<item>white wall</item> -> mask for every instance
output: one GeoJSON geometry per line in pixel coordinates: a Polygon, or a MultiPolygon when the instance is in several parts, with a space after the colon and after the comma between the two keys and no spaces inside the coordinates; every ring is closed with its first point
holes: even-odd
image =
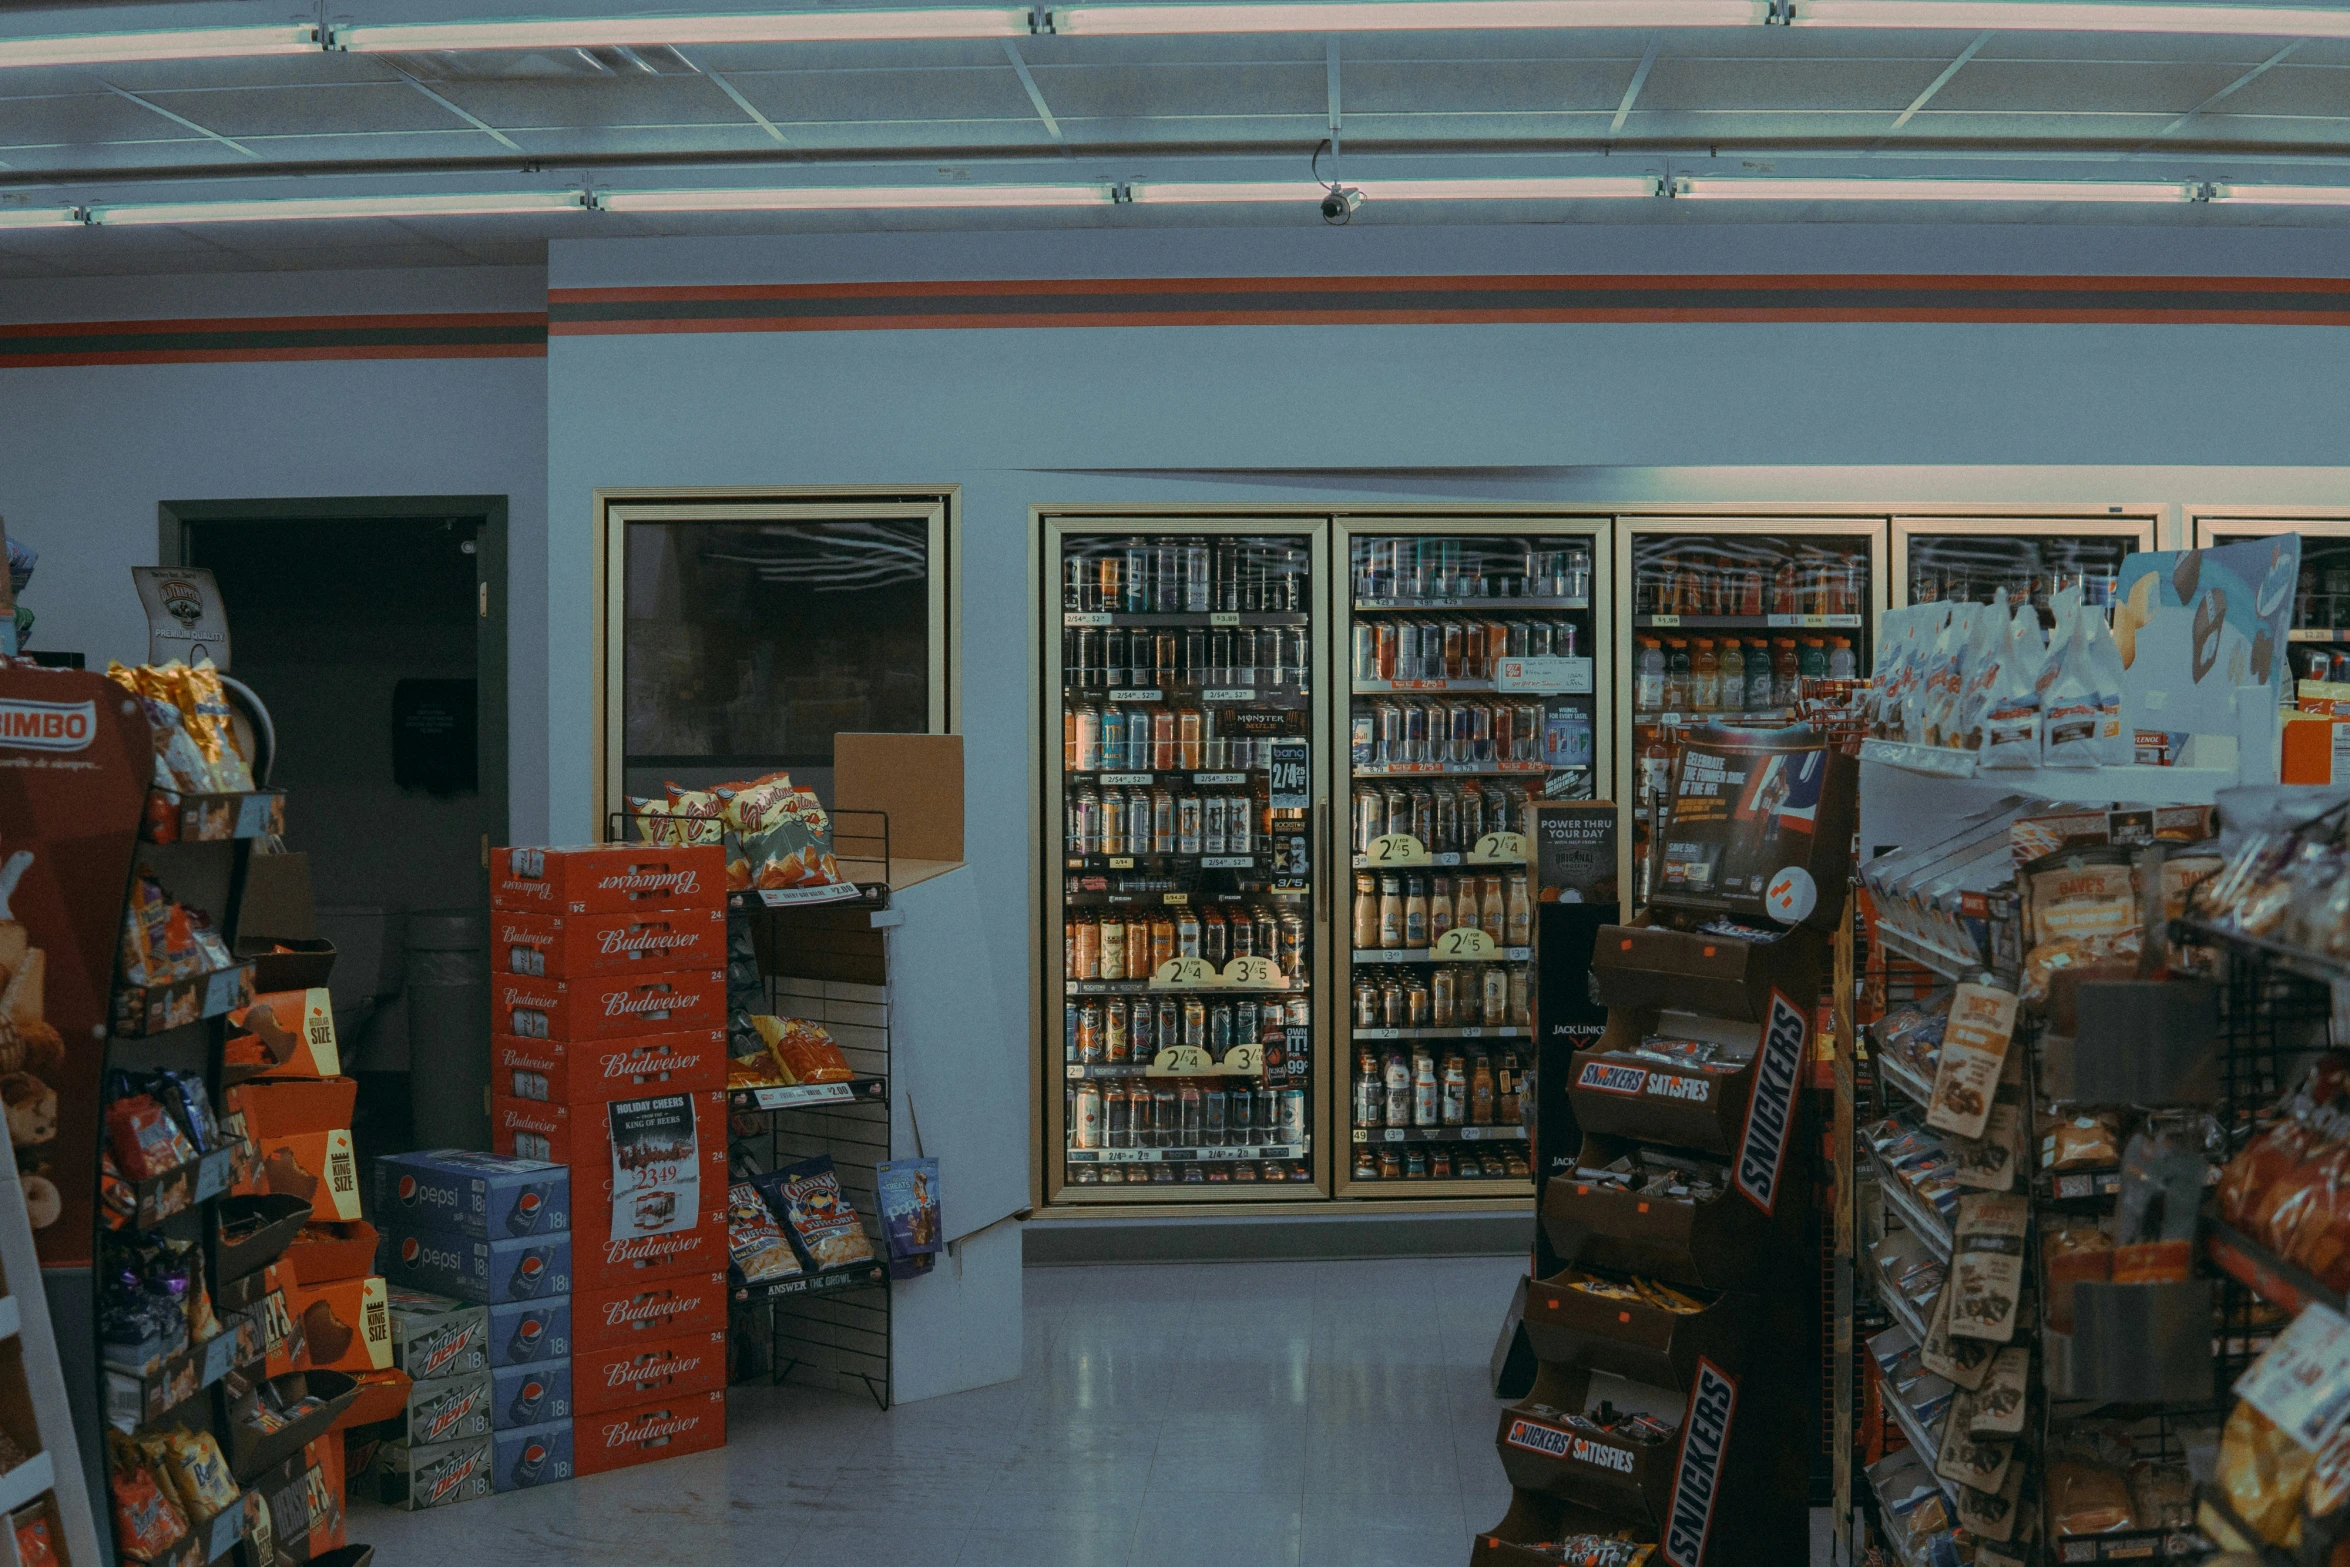
{"type": "MultiPolygon", "coordinates": [[[[510,497],[510,786],[516,842],[544,841],[547,758],[545,705],[545,360],[543,359],[372,360],[0,369],[0,514],[11,533],[42,552],[24,603],[38,615],[35,646],[84,651],[93,667],[145,658],[145,624],[126,568],[156,561],[159,501],[479,494],[510,497]]],[[[544,275],[536,269],[487,269],[10,282],[0,313],[14,322],[543,310],[544,275]]]]}

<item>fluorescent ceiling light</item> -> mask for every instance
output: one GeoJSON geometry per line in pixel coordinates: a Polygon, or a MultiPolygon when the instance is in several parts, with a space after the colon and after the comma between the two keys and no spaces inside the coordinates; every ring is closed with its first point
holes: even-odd
{"type": "Polygon", "coordinates": [[[1678,198],[1792,202],[1821,201],[2016,202],[2160,203],[2189,201],[2194,187],[2184,183],[1931,179],[1819,178],[1737,178],[1681,177],[1674,186],[1678,198]]]}
{"type": "Polygon", "coordinates": [[[25,208],[9,207],[0,209],[0,229],[23,229],[83,226],[83,219],[77,208],[25,208]]]}
{"type": "MultiPolygon", "coordinates": [[[[1653,198],[1660,192],[1657,180],[1645,176],[1597,177],[1370,180],[1355,185],[1367,202],[1430,200],[1560,200],[1653,198]]],[[[1321,186],[1295,181],[1282,182],[1135,182],[1130,188],[1132,201],[1142,204],[1311,203],[1320,200],[1321,186]]]]}
{"type": "Polygon", "coordinates": [[[460,215],[499,215],[588,210],[580,192],[553,191],[402,196],[322,197],[104,205],[92,207],[92,221],[109,226],[359,218],[415,218],[460,215]]]}
{"type": "Polygon", "coordinates": [[[123,63],[315,53],[320,49],[318,28],[312,25],[278,25],[0,39],[0,68],[17,67],[106,65],[123,63]]]}
{"type": "Polygon", "coordinates": [[[2350,37],[2350,9],[2290,6],[2142,3],[2101,3],[2097,0],[1795,0],[1791,25],[1821,27],[2153,33],[2323,38],[2350,37]]]}
{"type": "Polygon", "coordinates": [[[2220,184],[2212,187],[2208,200],[2221,203],[2319,207],[2350,206],[2350,186],[2268,185],[2234,185],[2220,184]]]}
{"type": "Polygon", "coordinates": [[[1078,185],[952,185],[897,187],[816,187],[748,189],[606,190],[596,193],[597,206],[614,212],[697,212],[1080,207],[1110,204],[1113,194],[1106,184],[1078,185]]]}
{"type": "Polygon", "coordinates": [[[893,40],[956,39],[1028,36],[1032,30],[1028,9],[999,7],[936,7],[916,9],[864,9],[602,18],[558,18],[341,26],[332,31],[332,47],[355,52],[403,52],[669,46],[893,40]]]}
{"type": "Polygon", "coordinates": [[[1767,0],[1306,0],[1236,3],[1079,5],[1051,11],[1051,31],[1076,36],[1294,33],[1508,29],[1739,27],[1762,24],[1770,14],[1767,0]]]}

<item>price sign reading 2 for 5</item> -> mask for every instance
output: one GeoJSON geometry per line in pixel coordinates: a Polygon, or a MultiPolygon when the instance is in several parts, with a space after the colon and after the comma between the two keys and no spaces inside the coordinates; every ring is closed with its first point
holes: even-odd
{"type": "Polygon", "coordinates": [[[1481,929],[1470,927],[1456,927],[1443,933],[1434,944],[1433,950],[1438,957],[1465,959],[1490,959],[1498,956],[1498,948],[1490,936],[1481,929]]]}

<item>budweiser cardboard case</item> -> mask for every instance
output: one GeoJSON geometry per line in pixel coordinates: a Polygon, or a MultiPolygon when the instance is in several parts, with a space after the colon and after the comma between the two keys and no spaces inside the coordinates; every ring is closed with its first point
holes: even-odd
{"type": "Polygon", "coordinates": [[[599,1103],[657,1093],[717,1090],[725,1087],[728,1057],[725,1031],[710,1029],[619,1040],[580,1043],[499,1035],[492,1039],[492,1090],[495,1095],[566,1105],[599,1103]]]}
{"type": "Polygon", "coordinates": [[[724,851],[717,845],[671,847],[619,844],[568,848],[512,848],[503,851],[492,882],[493,910],[563,915],[636,913],[673,908],[724,908],[724,851]]]}
{"type": "Polygon", "coordinates": [[[580,915],[508,912],[497,915],[493,966],[499,973],[569,980],[647,972],[670,972],[721,969],[725,963],[726,926],[723,906],[580,915]]]}
{"type": "Polygon", "coordinates": [[[493,976],[492,1032],[528,1038],[586,1041],[640,1037],[689,1030],[716,1030],[725,1026],[725,980],[722,970],[647,973],[562,980],[510,975],[493,976]]]}
{"type": "Polygon", "coordinates": [[[575,1414],[581,1418],[654,1400],[724,1389],[727,1349],[723,1331],[704,1335],[684,1336],[650,1344],[626,1343],[613,1347],[579,1351],[572,1362],[570,1383],[575,1414]]]}
{"type": "Polygon", "coordinates": [[[714,1449],[725,1442],[725,1394],[720,1391],[665,1400],[574,1421],[573,1443],[578,1472],[583,1475],[714,1449]]]}
{"type": "Polygon", "coordinates": [[[582,1291],[572,1298],[572,1323],[575,1361],[591,1352],[649,1345],[682,1337],[724,1334],[727,1309],[727,1275],[720,1270],[706,1275],[650,1281],[631,1289],[582,1291]]]}
{"type": "Polygon", "coordinates": [[[494,1097],[493,1136],[500,1148],[536,1152],[569,1162],[574,1199],[572,1264],[573,1290],[626,1289],[635,1281],[719,1270],[726,1266],[726,1118],[723,1090],[690,1094],[667,1093],[594,1104],[559,1104],[494,1097]]]}

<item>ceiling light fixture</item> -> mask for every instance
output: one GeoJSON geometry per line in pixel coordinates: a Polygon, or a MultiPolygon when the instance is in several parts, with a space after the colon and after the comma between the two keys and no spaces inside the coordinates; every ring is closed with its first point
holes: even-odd
{"type": "MultiPolygon", "coordinates": [[[[1419,201],[1569,200],[1651,198],[1661,193],[1658,180],[1647,176],[1595,177],[1368,180],[1352,186],[1366,202],[1419,201]]],[[[1130,200],[1139,204],[1263,204],[1303,202],[1310,190],[1297,182],[1135,182],[1130,186],[1130,200]]]]}
{"type": "Polygon", "coordinates": [[[9,230],[84,226],[85,218],[79,208],[38,208],[0,207],[0,229],[9,230]]]}
{"type": "MultiPolygon", "coordinates": [[[[600,209],[616,212],[703,212],[826,211],[1003,208],[1061,208],[1109,205],[1115,197],[1109,184],[1070,185],[950,185],[903,187],[815,187],[748,189],[599,190],[593,199],[600,209]]],[[[1293,185],[1288,191],[1293,200],[1299,194],[1293,185]]]]}
{"type": "Polygon", "coordinates": [[[483,51],[569,48],[974,39],[1029,36],[1034,30],[1028,8],[962,6],[910,9],[867,9],[601,18],[550,18],[338,26],[332,30],[330,48],[355,52],[483,51]]]}
{"type": "Polygon", "coordinates": [[[59,67],[315,53],[321,48],[319,30],[315,25],[286,24],[143,32],[108,33],[0,39],[0,67],[59,67]]]}
{"type": "Polygon", "coordinates": [[[2140,203],[2177,203],[2195,199],[2200,187],[2188,182],[2157,183],[2003,180],[1848,178],[1724,178],[1683,176],[1675,180],[1673,192],[1676,198],[1788,202],[1835,201],[2140,203]]]}
{"type": "Polygon", "coordinates": [[[2317,207],[2350,207],[2350,186],[2270,185],[2233,185],[2222,183],[2210,186],[2207,200],[2217,203],[2317,207]]]}
{"type": "Polygon", "coordinates": [[[416,218],[473,215],[506,215],[588,210],[585,197],[579,191],[549,191],[398,196],[317,197],[100,205],[90,208],[92,222],[109,227],[259,221],[321,220],[357,218],[416,218]]]}
{"type": "Polygon", "coordinates": [[[1789,24],[1797,27],[2033,31],[2323,38],[2350,38],[2350,9],[2298,6],[2152,3],[2105,3],[2101,0],[1793,0],[1789,24]]]}
{"type": "Polygon", "coordinates": [[[1237,3],[1079,5],[1052,9],[1047,28],[1060,36],[1103,36],[1686,27],[1727,28],[1764,24],[1771,12],[1769,0],[1263,0],[1237,3]]]}

